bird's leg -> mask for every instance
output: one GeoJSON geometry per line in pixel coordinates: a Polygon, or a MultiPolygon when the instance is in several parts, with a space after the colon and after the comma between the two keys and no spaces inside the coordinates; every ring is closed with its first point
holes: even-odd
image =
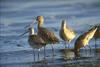
{"type": "Polygon", "coordinates": [[[69,50],[70,46],[68,45],[70,45],[68,41],[67,43],[67,47],[69,50]]]}
{"type": "Polygon", "coordinates": [[[67,46],[67,42],[65,40],[64,44],[65,42],[65,48],[64,53],[66,58],[66,56],[67,46]]]}
{"type": "Polygon", "coordinates": [[[90,56],[91,54],[91,47],[88,45],[87,45],[90,49],[90,56]]]}
{"type": "Polygon", "coordinates": [[[65,46],[65,51],[67,49],[67,45],[65,40],[64,44],[65,46]]]}
{"type": "Polygon", "coordinates": [[[52,43],[52,47],[53,57],[54,55],[54,48],[52,43]]]}
{"type": "Polygon", "coordinates": [[[67,46],[68,44],[68,49],[70,49],[70,46],[68,41],[67,46]]]}
{"type": "Polygon", "coordinates": [[[34,59],[34,63],[35,61],[35,51],[33,49],[34,59]]]}
{"type": "Polygon", "coordinates": [[[44,46],[44,63],[47,63],[46,56],[46,50],[45,52],[46,47],[45,49],[46,46],[44,46]]]}
{"type": "Polygon", "coordinates": [[[96,37],[95,40],[95,50],[97,48],[96,43],[96,37]]]}
{"type": "Polygon", "coordinates": [[[96,47],[97,49],[96,41],[96,37],[95,40],[95,57],[96,55],[96,47]]]}
{"type": "Polygon", "coordinates": [[[46,56],[45,47],[44,45],[44,62],[46,60],[46,56]]]}
{"type": "Polygon", "coordinates": [[[83,50],[83,53],[85,53],[87,57],[87,50],[85,46],[84,46],[82,50],[83,50]]]}
{"type": "Polygon", "coordinates": [[[38,49],[38,62],[40,60],[39,57],[40,49],[38,49]]]}
{"type": "Polygon", "coordinates": [[[54,49],[53,44],[51,44],[52,50],[52,54],[53,52],[52,56],[52,60],[54,63],[54,49]]]}

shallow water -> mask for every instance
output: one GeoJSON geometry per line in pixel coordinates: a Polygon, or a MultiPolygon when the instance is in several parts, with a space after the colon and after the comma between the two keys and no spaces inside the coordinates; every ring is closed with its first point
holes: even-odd
{"type": "MultiPolygon", "coordinates": [[[[21,1],[23,0],[1,0],[0,5],[0,64],[2,64],[2,67],[28,67],[32,65],[31,62],[33,63],[34,62],[33,55],[33,51],[31,47],[28,44],[27,40],[28,34],[23,37],[17,37],[25,31],[25,29],[24,27],[28,25],[34,21],[34,22],[36,22],[32,19],[39,15],[43,15],[45,18],[44,26],[53,31],[58,37],[60,39],[59,35],[59,31],[62,19],[66,19],[67,21],[68,26],[72,28],[77,32],[77,36],[70,44],[70,48],[73,49],[76,38],[81,34],[87,31],[92,26],[96,24],[100,24],[100,1],[98,0],[65,0],[67,1],[63,0],[28,0],[30,1],[25,0],[21,1]]],[[[56,55],[55,58],[55,64],[58,64],[57,66],[59,67],[59,62],[60,64],[62,61],[62,65],[64,61],[64,56],[62,52],[59,51],[62,49],[64,49],[64,47],[63,43],[59,43],[61,44],[55,44],[54,46],[56,55]]],[[[83,51],[81,51],[81,57],[94,57],[95,55],[95,49],[94,51],[95,45],[94,39],[92,39],[89,44],[93,50],[92,51],[92,52],[86,53],[85,53],[84,49],[83,51]],[[92,54],[90,55],[89,53],[90,53],[92,54]]],[[[47,58],[48,62],[51,61],[51,47],[52,46],[48,45],[46,47],[47,58]]],[[[43,60],[43,49],[42,47],[40,54],[40,60],[43,60]]],[[[99,38],[96,42],[98,50],[100,47],[100,40],[99,38]]],[[[67,52],[69,56],[66,57],[72,56],[71,57],[71,58],[75,57],[73,52],[67,52]]],[[[35,32],[37,32],[37,24],[34,24],[35,32]]],[[[37,50],[35,50],[35,51],[37,55],[37,50]]],[[[100,59],[99,54],[97,55],[100,59]]],[[[66,67],[66,65],[62,66],[64,67],[64,66],[66,67]]],[[[87,46],[86,48],[89,49],[87,46]]],[[[97,61],[99,60],[94,60],[97,61]]]]}
{"type": "Polygon", "coordinates": [[[76,58],[74,53],[73,51],[68,49],[66,52],[66,55],[63,50],[64,49],[59,49],[61,50],[57,49],[55,51],[54,62],[52,62],[53,57],[52,57],[51,53],[52,54],[51,50],[48,50],[47,48],[46,53],[46,59],[44,63],[43,57],[44,59],[43,52],[41,49],[40,54],[40,58],[38,63],[37,55],[37,51],[36,50],[35,60],[35,64],[34,62],[34,58],[33,51],[31,50],[15,51],[10,52],[6,52],[0,53],[1,55],[1,66],[4,67],[32,67],[37,66],[35,67],[39,66],[38,67],[44,66],[42,67],[50,66],[50,67],[54,66],[59,67],[59,66],[63,66],[67,67],[66,66],[70,67],[71,65],[71,67],[78,66],[90,66],[90,65],[94,67],[94,66],[98,65],[96,66],[100,66],[99,63],[100,65],[100,49],[95,52],[96,51],[92,49],[90,52],[90,49],[84,50],[85,49],[81,49],[80,54],[81,55],[77,57],[76,58]]]}

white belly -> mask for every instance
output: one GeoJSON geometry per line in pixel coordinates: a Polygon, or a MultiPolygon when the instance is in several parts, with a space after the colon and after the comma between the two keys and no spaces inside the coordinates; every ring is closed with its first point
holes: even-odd
{"type": "Polygon", "coordinates": [[[32,43],[34,42],[29,42],[29,45],[34,49],[38,49],[43,47],[43,45],[32,43]]]}

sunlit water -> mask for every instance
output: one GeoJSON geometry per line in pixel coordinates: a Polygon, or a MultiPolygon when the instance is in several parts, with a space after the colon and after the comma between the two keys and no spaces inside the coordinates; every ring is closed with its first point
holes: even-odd
{"type": "MultiPolygon", "coordinates": [[[[4,65],[1,67],[5,67],[7,66],[12,67],[10,66],[14,67],[14,64],[19,66],[15,66],[17,67],[24,66],[29,67],[29,65],[28,63],[34,62],[32,49],[28,44],[27,40],[28,34],[23,37],[19,37],[19,35],[23,33],[25,30],[25,28],[23,28],[34,21],[34,22],[36,22],[32,19],[39,15],[43,15],[45,18],[44,26],[53,31],[58,37],[61,40],[59,36],[59,31],[61,24],[62,19],[66,19],[67,20],[67,24],[77,32],[77,36],[70,44],[70,48],[72,48],[74,47],[74,43],[77,37],[81,34],[85,32],[89,29],[94,25],[96,24],[100,24],[100,1],[98,0],[75,0],[77,1],[71,0],[34,0],[28,0],[30,1],[24,0],[1,0],[0,5],[0,63],[4,65]],[[7,64],[9,65],[6,65],[7,64]]],[[[59,43],[61,44],[56,44],[54,45],[56,57],[55,55],[55,63],[60,63],[65,61],[62,60],[58,60],[62,58],[62,54],[60,51],[60,49],[64,49],[64,47],[63,43],[59,43]]],[[[47,45],[46,48],[47,58],[48,62],[51,57],[51,46],[49,45],[47,45]]],[[[83,52],[81,55],[84,57],[96,56],[95,55],[95,50],[92,50],[91,55],[87,53],[87,54],[83,52]]],[[[89,44],[92,47],[90,48],[94,48],[95,44],[94,39],[92,39],[89,44]]],[[[43,49],[42,47],[40,54],[40,60],[43,60],[43,49]]],[[[97,48],[100,48],[100,42],[99,38],[96,42],[97,44],[97,48]]],[[[34,24],[35,32],[37,32],[37,24],[34,24]]],[[[69,52],[69,56],[70,55],[74,57],[73,52],[69,52]]],[[[89,49],[88,47],[85,48],[89,49]]],[[[37,49],[36,52],[37,54],[37,49]]]]}

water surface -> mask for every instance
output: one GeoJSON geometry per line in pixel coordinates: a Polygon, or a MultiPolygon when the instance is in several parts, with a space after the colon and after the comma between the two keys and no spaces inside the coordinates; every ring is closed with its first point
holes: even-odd
{"type": "MultiPolygon", "coordinates": [[[[24,38],[17,37],[25,31],[25,26],[33,22],[33,21],[35,22],[33,18],[34,18],[39,15],[43,15],[45,19],[44,26],[53,31],[58,37],[60,40],[59,35],[59,30],[61,25],[61,21],[64,19],[68,20],[67,21],[67,24],[77,32],[77,37],[72,41],[70,45],[70,48],[72,48],[74,47],[74,43],[76,39],[79,35],[87,31],[92,26],[96,24],[100,24],[100,1],[98,0],[62,0],[8,0],[1,0],[0,3],[0,59],[1,57],[0,63],[5,65],[1,66],[4,67],[10,66],[14,67],[14,63],[15,65],[19,65],[15,67],[20,67],[20,65],[28,67],[27,63],[32,62],[33,62],[33,58],[32,49],[28,44],[27,40],[28,34],[23,37],[24,38]],[[21,63],[23,64],[20,64],[21,63]],[[24,64],[25,63],[27,64],[24,64]],[[6,65],[7,64],[9,65],[6,65]]],[[[57,52],[56,52],[58,56],[56,56],[57,59],[62,58],[60,57],[61,53],[59,50],[64,48],[64,47],[63,43],[59,43],[61,44],[56,44],[54,47],[57,52]]],[[[89,44],[92,47],[90,48],[94,48],[95,44],[94,39],[92,39],[89,44]]],[[[49,45],[46,46],[47,52],[47,53],[51,51],[51,46],[49,45]]],[[[100,48],[100,39],[99,39],[95,42],[97,42],[97,48],[100,48]]],[[[37,31],[37,24],[34,25],[35,31],[36,33],[37,31]]],[[[94,55],[94,49],[93,51],[93,57],[94,55]]],[[[41,56],[43,54],[41,50],[41,56]]],[[[58,59],[57,62],[58,63],[59,63],[58,59]]],[[[87,49],[89,48],[87,47],[86,47],[87,49]]],[[[43,49],[44,48],[40,49],[43,50],[43,49]]],[[[43,59],[43,57],[40,58],[43,59]]],[[[59,61],[62,62],[64,61],[59,61]]]]}

